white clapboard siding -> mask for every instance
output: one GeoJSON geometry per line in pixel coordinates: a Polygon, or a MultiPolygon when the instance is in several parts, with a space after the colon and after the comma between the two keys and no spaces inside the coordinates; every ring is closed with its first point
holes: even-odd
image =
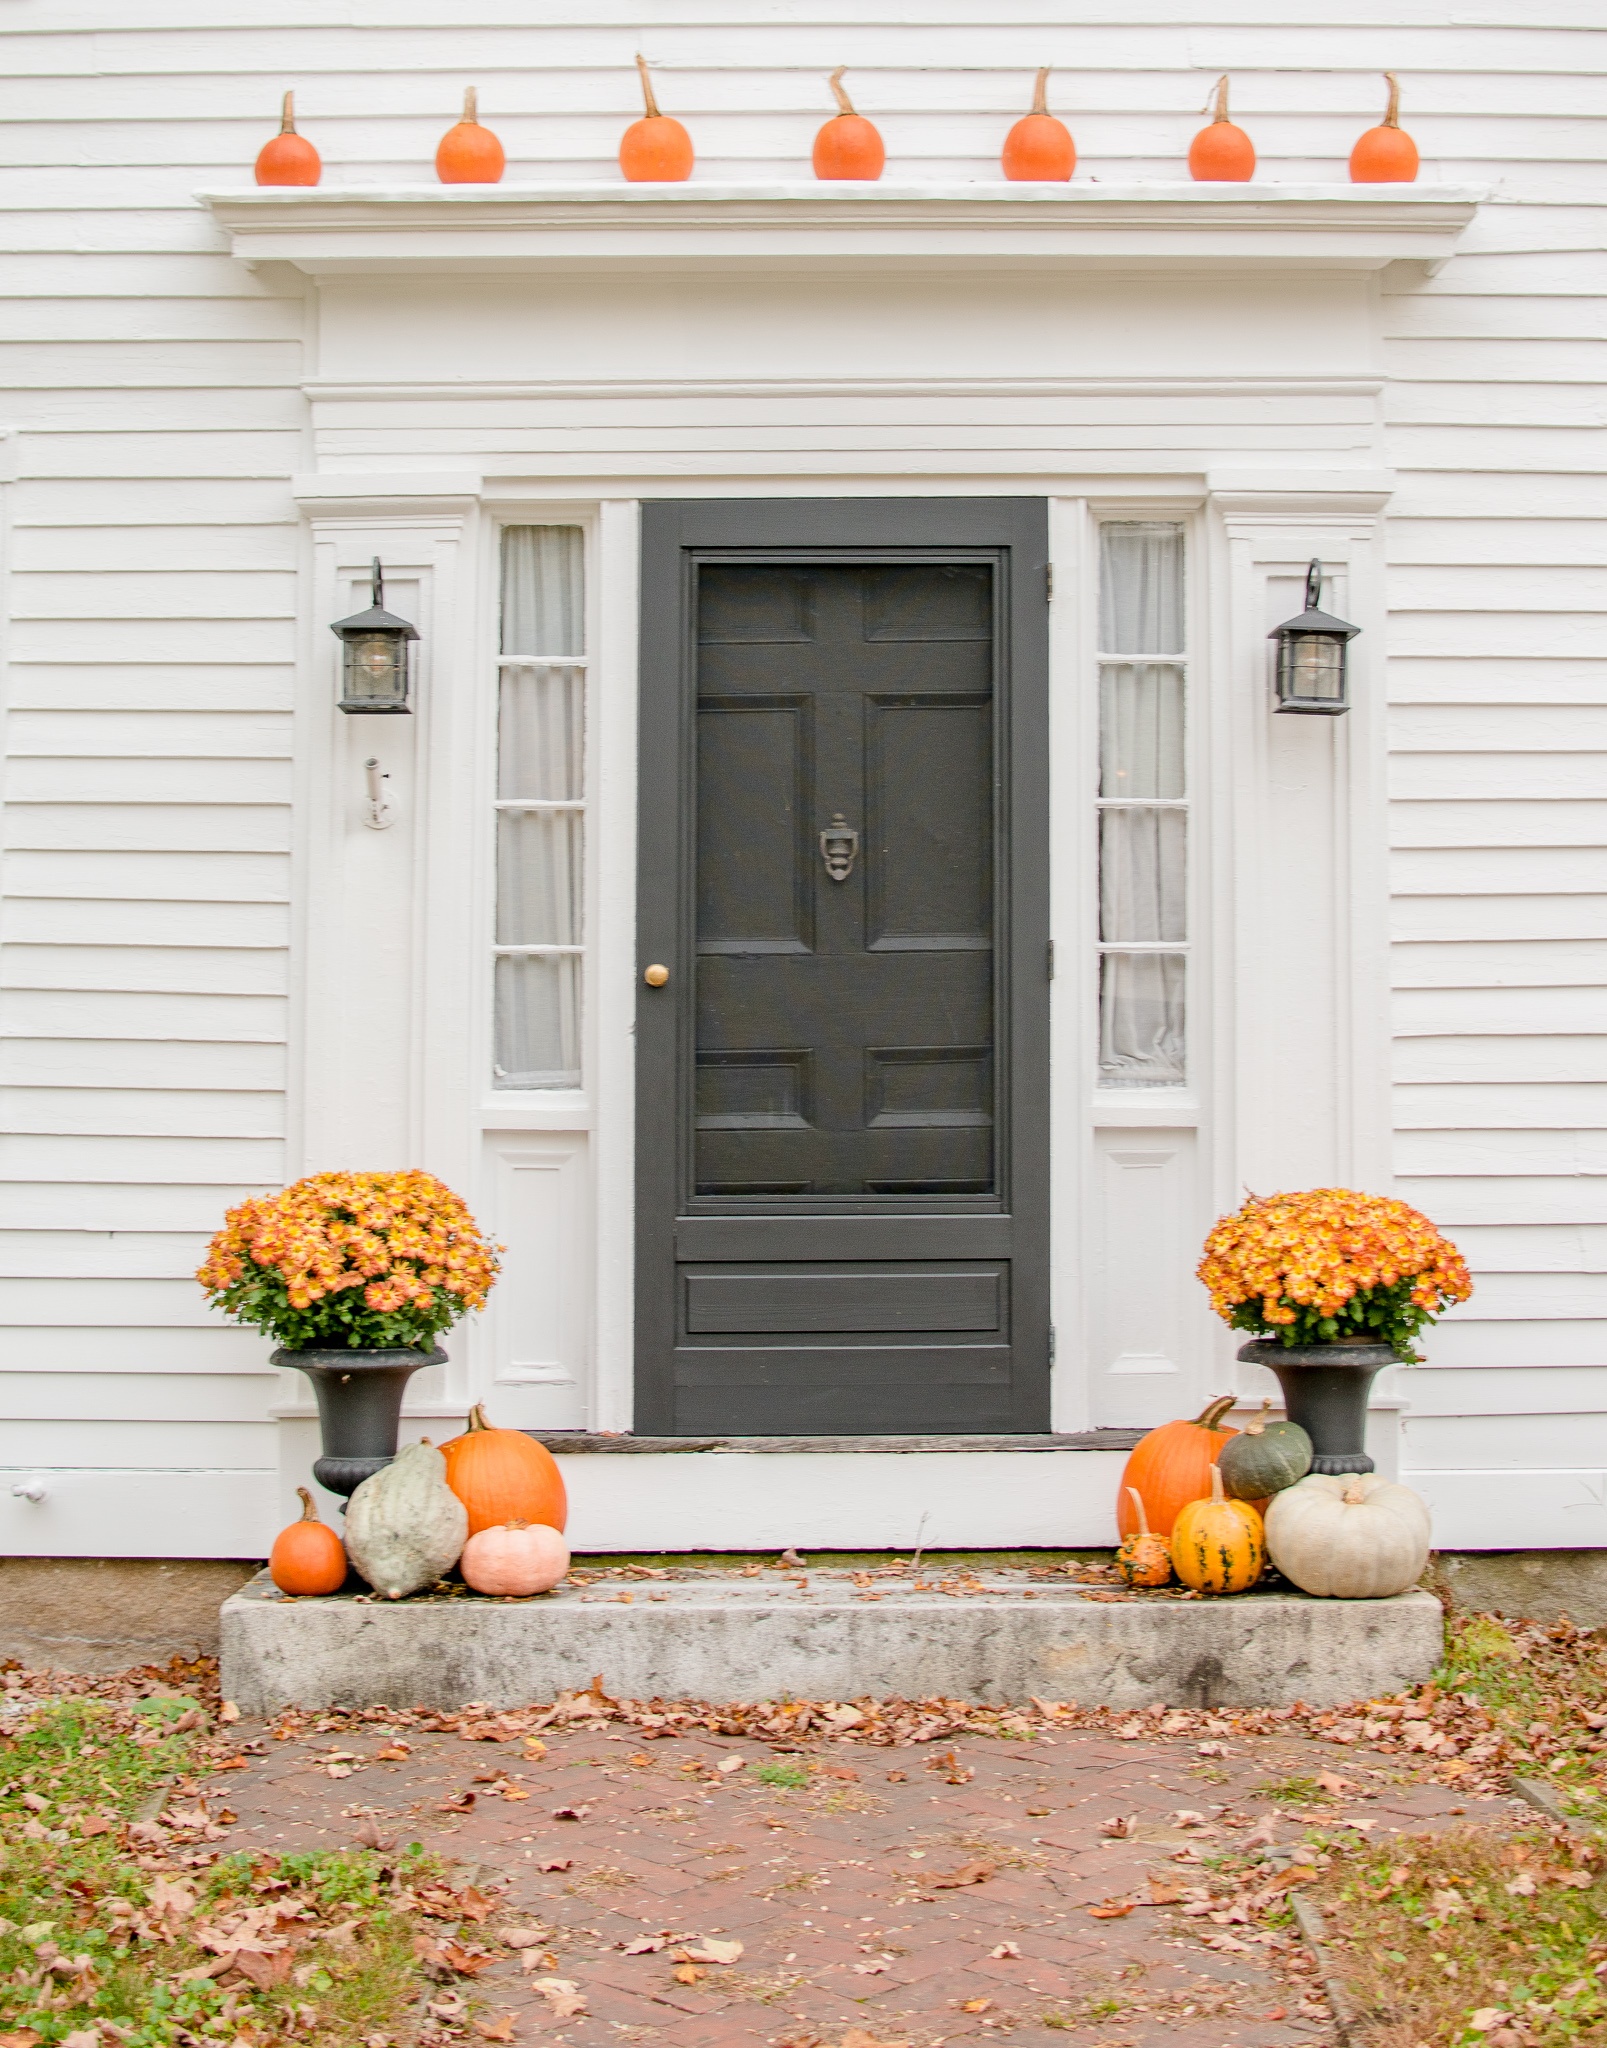
{"type": "MultiPolygon", "coordinates": [[[[43,1503],[14,1501],[0,1474],[0,1549],[254,1554],[273,1530],[278,1500],[266,1346],[208,1315],[186,1274],[226,1205],[282,1176],[291,886],[290,731],[300,535],[289,479],[310,467],[487,466],[587,479],[716,465],[735,478],[839,473],[853,458],[894,477],[1036,476],[1284,460],[1391,468],[1385,663],[1367,642],[1369,686],[1389,691],[1398,1190],[1465,1238],[1480,1291],[1427,1342],[1430,1364],[1406,1374],[1405,1459],[1454,1541],[1607,1544],[1607,1303],[1598,1298],[1607,1207],[1602,854],[1607,831],[1607,586],[1600,569],[1607,159],[1600,4],[1380,7],[1159,0],[1113,11],[1065,1],[889,0],[656,0],[652,8],[422,0],[56,0],[0,18],[0,373],[20,480],[9,490],[6,780],[0,935],[0,1309],[19,1326],[0,1365],[0,1407],[51,1474],[43,1503]],[[830,103],[825,74],[841,62],[901,176],[984,179],[1041,63],[1078,141],[1081,177],[1177,177],[1211,79],[1226,69],[1266,180],[1331,179],[1382,107],[1381,65],[1398,69],[1427,178],[1492,188],[1461,252],[1433,278],[1381,279],[1383,394],[1082,396],[941,409],[907,396],[542,396],[306,403],[302,380],[322,375],[302,294],[231,261],[196,191],[244,182],[288,85],[333,187],[422,178],[471,81],[519,179],[608,177],[621,128],[639,112],[635,50],[653,61],[663,104],[692,126],[702,179],[799,174],[830,103]]],[[[1001,374],[1015,342],[987,302],[1001,374]]]]}

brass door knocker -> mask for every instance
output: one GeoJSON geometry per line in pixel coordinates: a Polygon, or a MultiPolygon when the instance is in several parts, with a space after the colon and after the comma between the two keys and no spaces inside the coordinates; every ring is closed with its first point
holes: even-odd
{"type": "Polygon", "coordinates": [[[859,841],[859,836],[856,830],[848,826],[842,812],[833,815],[830,826],[819,834],[819,842],[828,877],[836,884],[847,880],[853,869],[859,841]]]}

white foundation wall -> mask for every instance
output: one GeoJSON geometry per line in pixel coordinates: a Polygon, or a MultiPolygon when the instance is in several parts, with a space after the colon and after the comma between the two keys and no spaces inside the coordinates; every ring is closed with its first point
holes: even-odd
{"type": "MultiPolygon", "coordinates": [[[[682,490],[1032,490],[1077,506],[1106,478],[1352,468],[1391,473],[1366,674],[1387,689],[1395,1175],[1470,1254],[1480,1292],[1431,1337],[1428,1367],[1397,1375],[1403,1473],[1430,1496],[1448,1547],[1607,1543],[1602,773],[1607,727],[1600,445],[1607,136],[1599,11],[1589,5],[1256,9],[1225,26],[1202,0],[1102,13],[1073,4],[775,7],[765,17],[668,0],[639,15],[487,4],[270,7],[236,0],[19,0],[0,24],[0,491],[5,587],[4,869],[0,871],[0,1548],[39,1554],[262,1555],[281,1516],[291,1425],[263,1342],[208,1315],[190,1276],[226,1203],[304,1169],[306,1104],[289,1055],[305,960],[290,934],[320,878],[291,870],[297,650],[329,636],[306,608],[313,553],[295,476],[469,474],[571,504],[682,490]],[[419,181],[471,82],[519,180],[603,177],[636,103],[636,48],[698,143],[700,181],[800,174],[838,62],[903,178],[986,179],[1041,62],[1079,147],[1078,180],[1176,178],[1211,80],[1226,68],[1265,183],[1340,179],[1351,140],[1379,114],[1384,66],[1400,72],[1425,179],[1489,190],[1457,253],[1435,277],[1380,275],[1371,314],[1267,275],[1189,289],[1185,320],[1167,284],[907,284],[899,321],[866,331],[861,290],[843,278],[798,294],[788,352],[759,377],[749,343],[773,324],[768,300],[711,356],[694,284],[594,282],[550,297],[513,283],[354,284],[244,268],[195,193],[243,183],[287,86],[333,186],[419,181]],[[898,330],[927,333],[925,383],[899,391],[898,330]],[[1000,387],[1043,378],[1043,332],[1063,336],[1054,392],[1000,387]]],[[[1230,1367],[1185,1269],[1219,1188],[1190,1128],[1081,1135],[1056,1177],[1098,1213],[1106,1174],[1181,1175],[1177,1301],[1160,1336],[1118,1328],[1109,1303],[1144,1279],[1128,1241],[1077,1240],[1075,1313],[1060,1326],[1061,1418],[1075,1427],[1107,1358],[1176,1341],[1207,1379],[1230,1367]]],[[[617,1309],[566,1340],[618,1383],[626,1327],[617,1309]]],[[[1234,1107],[1245,1157],[1256,1157],[1254,1092],[1234,1107]]]]}

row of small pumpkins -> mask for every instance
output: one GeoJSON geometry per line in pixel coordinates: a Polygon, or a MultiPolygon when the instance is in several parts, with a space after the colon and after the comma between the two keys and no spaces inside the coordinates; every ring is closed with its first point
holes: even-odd
{"type": "Polygon", "coordinates": [[[1428,1506],[1413,1490],[1368,1473],[1329,1476],[1312,1473],[1313,1447],[1309,1433],[1291,1420],[1269,1420],[1270,1401],[1242,1433],[1222,1424],[1234,1396],[1214,1399],[1194,1421],[1173,1420],[1148,1433],[1129,1456],[1118,1498],[1118,1572],[1131,1585],[1153,1587],[1177,1578],[1200,1593],[1227,1594],[1245,1591],[1260,1581],[1269,1560],[1288,1581],[1311,1595],[1344,1598],[1380,1598],[1400,1593],[1416,1583],[1427,1561],[1432,1536],[1428,1506]]]}
{"type": "MultiPolygon", "coordinates": [[[[690,178],[696,158],[691,136],[681,121],[660,112],[645,59],[637,56],[646,112],[624,132],[619,151],[620,170],[629,182],[681,182],[690,178]]],[[[1005,179],[1026,182],[1064,182],[1073,175],[1077,155],[1070,129],[1047,109],[1049,66],[1038,71],[1032,109],[1011,127],[1000,156],[1005,179]]],[[[811,161],[816,178],[829,181],[874,181],[881,178],[887,155],[876,125],[856,112],[842,83],[846,67],[838,67],[829,82],[840,111],[818,130],[811,161]]],[[[1257,156],[1250,136],[1228,118],[1228,80],[1224,74],[1214,89],[1211,123],[1195,137],[1188,155],[1190,175],[1200,182],[1244,182],[1253,178],[1257,156]]],[[[436,151],[436,172],[442,183],[497,183],[502,178],[507,158],[498,137],[478,121],[476,88],[467,89],[462,120],[445,134],[436,151]]],[[[1360,137],[1348,160],[1351,180],[1358,183],[1413,182],[1418,174],[1417,147],[1398,124],[1399,88],[1393,74],[1385,74],[1390,90],[1383,122],[1360,137]]],[[[259,186],[315,186],[321,177],[321,160],[314,145],[295,131],[292,93],[284,94],[281,131],[259,152],[254,172],[259,186]]]]}
{"type": "Polygon", "coordinates": [[[462,1434],[437,1449],[426,1440],[402,1448],[393,1461],[357,1485],[347,1507],[345,1540],[319,1519],[309,1490],[298,1488],[304,1515],[278,1535],[269,1560],[270,1576],[283,1592],[298,1596],[322,1596],[341,1590],[351,1567],[377,1592],[396,1599],[433,1584],[456,1565],[471,1589],[492,1596],[527,1596],[551,1590],[569,1571],[570,1553],[562,1533],[567,1519],[566,1491],[556,1462],[545,1448],[521,1431],[493,1428],[476,1405],[462,1434]]]}

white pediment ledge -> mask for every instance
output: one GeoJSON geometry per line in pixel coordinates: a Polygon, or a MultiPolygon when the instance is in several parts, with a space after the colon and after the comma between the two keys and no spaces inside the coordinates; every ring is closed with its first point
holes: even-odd
{"type": "Polygon", "coordinates": [[[1474,215],[1481,193],[1459,186],[1116,184],[823,184],[816,181],[642,186],[599,183],[237,189],[197,195],[229,237],[232,254],[252,266],[277,262],[314,275],[402,272],[634,269],[1012,269],[1072,266],[1117,269],[1267,266],[1371,271],[1397,261],[1441,266],[1474,215]]]}

